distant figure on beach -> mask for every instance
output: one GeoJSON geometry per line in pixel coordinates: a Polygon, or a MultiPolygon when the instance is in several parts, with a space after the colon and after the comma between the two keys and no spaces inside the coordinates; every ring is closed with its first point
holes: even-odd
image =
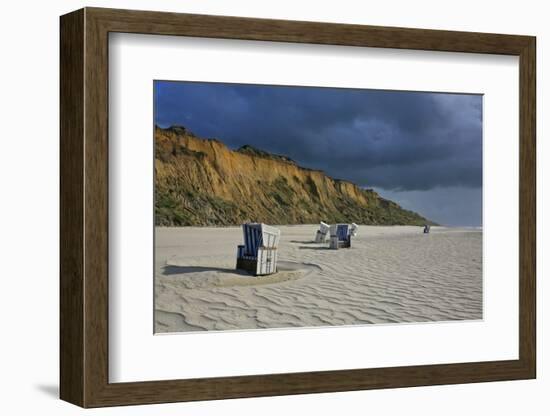
{"type": "Polygon", "coordinates": [[[424,231],[423,229],[424,234],[429,234],[430,230],[430,226],[429,224],[425,224],[424,227],[424,231]]]}

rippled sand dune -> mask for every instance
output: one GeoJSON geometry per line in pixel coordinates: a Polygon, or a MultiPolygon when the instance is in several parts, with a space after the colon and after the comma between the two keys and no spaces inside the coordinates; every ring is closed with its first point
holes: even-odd
{"type": "Polygon", "coordinates": [[[350,249],[329,250],[327,244],[312,243],[316,229],[316,225],[281,226],[281,241],[279,249],[279,271],[275,275],[255,277],[235,270],[236,246],[242,242],[241,227],[221,228],[156,228],[155,287],[155,332],[169,332],[294,327],[482,319],[482,231],[474,229],[432,227],[431,234],[423,235],[421,227],[397,226],[362,226],[350,249]]]}

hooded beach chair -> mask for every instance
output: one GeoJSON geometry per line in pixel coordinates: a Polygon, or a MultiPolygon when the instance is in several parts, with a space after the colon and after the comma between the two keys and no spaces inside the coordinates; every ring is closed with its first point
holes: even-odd
{"type": "Polygon", "coordinates": [[[353,223],[352,223],[350,227],[350,235],[354,237],[357,235],[358,229],[359,228],[357,224],[353,223]]]}
{"type": "Polygon", "coordinates": [[[316,243],[324,243],[326,240],[327,235],[329,232],[330,226],[327,224],[321,221],[320,223],[319,230],[317,230],[315,240],[316,243]]]}
{"type": "Polygon", "coordinates": [[[236,268],[248,271],[254,275],[267,275],[277,272],[277,249],[280,237],[280,230],[274,227],[261,223],[248,223],[242,225],[244,242],[244,245],[239,245],[237,252],[237,264],[236,268]]]}
{"type": "Polygon", "coordinates": [[[351,239],[350,228],[349,224],[335,224],[330,226],[330,248],[333,249],[343,248],[347,248],[351,247],[351,239]]]}
{"type": "Polygon", "coordinates": [[[423,233],[428,234],[430,233],[430,226],[429,224],[425,224],[424,227],[423,233]]]}

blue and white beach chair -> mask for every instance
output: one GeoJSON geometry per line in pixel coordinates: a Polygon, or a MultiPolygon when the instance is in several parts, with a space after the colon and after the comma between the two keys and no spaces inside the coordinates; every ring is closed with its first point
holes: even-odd
{"type": "Polygon", "coordinates": [[[335,224],[330,226],[330,248],[333,249],[343,248],[347,248],[351,247],[351,239],[350,228],[349,224],[335,224]]]}
{"type": "Polygon", "coordinates": [[[280,237],[280,230],[262,223],[248,223],[242,225],[244,241],[244,245],[239,245],[237,252],[237,269],[245,270],[255,275],[267,275],[277,272],[277,250],[280,237]]]}
{"type": "Polygon", "coordinates": [[[327,224],[321,221],[320,223],[319,230],[317,230],[315,240],[316,243],[323,243],[326,241],[327,235],[329,232],[330,226],[327,224]]]}

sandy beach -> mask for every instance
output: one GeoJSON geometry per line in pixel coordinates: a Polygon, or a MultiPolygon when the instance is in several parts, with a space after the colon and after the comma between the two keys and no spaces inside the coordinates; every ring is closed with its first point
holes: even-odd
{"type": "Polygon", "coordinates": [[[278,271],[275,275],[255,277],[235,269],[237,244],[243,244],[241,227],[208,227],[156,228],[155,271],[155,332],[168,332],[346,325],[482,319],[482,233],[481,229],[433,227],[430,234],[423,234],[420,226],[361,226],[349,249],[329,250],[327,244],[312,243],[317,225],[281,226],[278,271]]]}

